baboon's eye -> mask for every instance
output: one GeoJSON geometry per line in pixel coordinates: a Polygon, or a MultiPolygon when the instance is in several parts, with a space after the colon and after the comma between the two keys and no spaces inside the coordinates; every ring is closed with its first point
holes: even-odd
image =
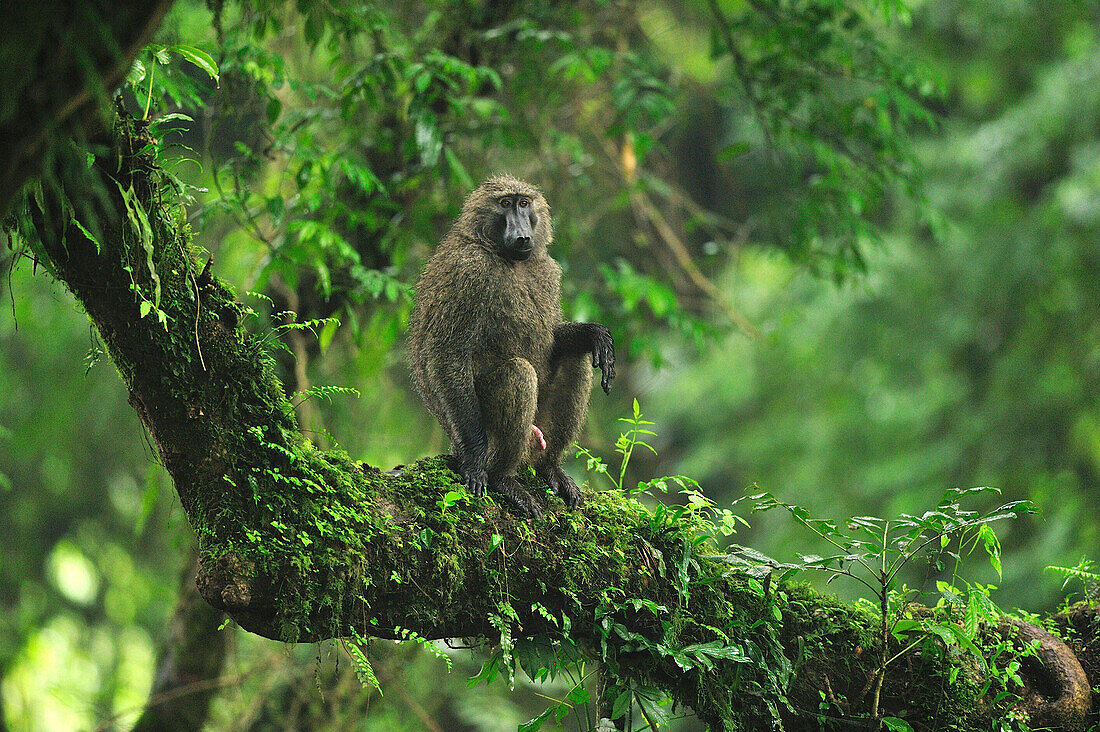
{"type": "Polygon", "coordinates": [[[504,198],[500,200],[500,205],[505,208],[509,208],[512,204],[512,200],[509,198],[504,198]]]}
{"type": "Polygon", "coordinates": [[[529,199],[524,198],[520,198],[517,204],[521,207],[526,208],[530,203],[529,199]]]}

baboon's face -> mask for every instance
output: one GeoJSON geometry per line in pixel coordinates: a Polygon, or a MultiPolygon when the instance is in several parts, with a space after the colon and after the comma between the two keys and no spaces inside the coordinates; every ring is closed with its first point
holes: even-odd
{"type": "Polygon", "coordinates": [[[476,237],[490,246],[498,254],[509,261],[522,262],[545,250],[551,239],[550,211],[545,199],[536,187],[510,176],[496,176],[487,180],[469,195],[463,208],[467,231],[474,232],[476,237]]]}
{"type": "Polygon", "coordinates": [[[523,193],[507,193],[496,198],[497,210],[492,230],[493,237],[502,256],[513,261],[523,261],[529,258],[534,250],[534,232],[538,222],[538,216],[535,212],[531,196],[523,193]]]}

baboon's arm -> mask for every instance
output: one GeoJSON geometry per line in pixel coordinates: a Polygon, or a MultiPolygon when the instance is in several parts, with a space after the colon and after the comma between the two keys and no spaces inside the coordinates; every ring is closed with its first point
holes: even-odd
{"type": "Polygon", "coordinates": [[[471,360],[467,358],[442,364],[429,365],[429,378],[434,392],[442,405],[447,427],[452,443],[452,452],[458,459],[460,472],[465,482],[475,496],[482,496],[488,481],[487,471],[488,443],[480,406],[475,390],[471,360]]]}
{"type": "Polygon", "coordinates": [[[601,369],[602,374],[601,385],[605,393],[609,393],[611,384],[615,375],[614,365],[615,361],[613,338],[609,330],[605,327],[596,323],[564,322],[555,327],[553,344],[550,358],[552,363],[562,357],[586,353],[591,354],[593,367],[601,369]]]}

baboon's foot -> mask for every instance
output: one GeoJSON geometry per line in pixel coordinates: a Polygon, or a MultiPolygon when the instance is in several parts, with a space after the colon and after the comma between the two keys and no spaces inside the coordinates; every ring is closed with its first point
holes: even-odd
{"type": "Polygon", "coordinates": [[[525,518],[537,519],[543,515],[542,509],[530,494],[522,488],[514,477],[509,477],[501,480],[497,490],[508,502],[517,514],[525,518]]]}
{"type": "Polygon", "coordinates": [[[577,509],[583,502],[583,496],[575,483],[560,465],[536,466],[536,473],[545,480],[549,488],[564,501],[570,509],[577,509]]]}

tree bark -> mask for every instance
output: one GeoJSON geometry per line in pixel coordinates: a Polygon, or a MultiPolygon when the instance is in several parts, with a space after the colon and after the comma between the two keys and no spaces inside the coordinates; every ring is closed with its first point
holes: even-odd
{"type": "MultiPolygon", "coordinates": [[[[95,166],[68,165],[56,175],[66,188],[45,192],[36,225],[50,269],[81,301],[116,365],[174,483],[200,545],[198,591],[212,606],[230,614],[244,629],[276,640],[299,642],[339,636],[428,639],[456,637],[493,639],[529,665],[547,662],[550,652],[595,656],[615,681],[611,695],[657,687],[692,709],[714,729],[817,729],[831,716],[844,728],[875,728],[865,690],[876,675],[876,616],[797,585],[775,587],[733,571],[692,514],[658,516],[624,493],[586,490],[584,507],[573,512],[533,484],[548,515],[537,523],[516,519],[488,500],[445,502],[445,494],[460,487],[446,457],[422,460],[395,477],[354,461],[340,451],[320,451],[299,432],[293,409],[274,375],[265,339],[241,327],[249,313],[200,261],[184,215],[146,149],[142,123],[121,117],[109,153],[97,156],[95,166]],[[72,223],[74,211],[103,223],[93,239],[72,223]],[[83,193],[89,189],[102,192],[91,203],[83,193]]],[[[1006,702],[992,703],[982,671],[970,656],[928,646],[889,667],[876,703],[882,714],[905,717],[916,728],[984,729],[1006,712],[1006,702]]],[[[1010,708],[1021,715],[1065,696],[1060,674],[1037,662],[1023,701],[1010,708]]],[[[1073,706],[1055,722],[1064,730],[1082,729],[1089,702],[1075,686],[1073,706]]],[[[1072,666],[1076,656],[1062,646],[1053,656],[1072,666]]]]}

